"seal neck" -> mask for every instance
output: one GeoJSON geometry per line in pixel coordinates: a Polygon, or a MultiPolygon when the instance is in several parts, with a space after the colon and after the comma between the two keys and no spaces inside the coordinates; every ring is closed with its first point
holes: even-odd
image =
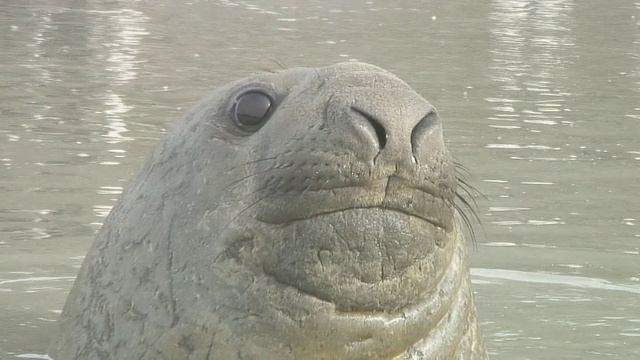
{"type": "MultiPolygon", "coordinates": [[[[451,260],[440,282],[425,296],[424,301],[392,313],[380,312],[339,312],[332,304],[304,294],[298,294],[294,297],[286,293],[293,291],[292,286],[283,292],[283,296],[269,306],[273,311],[277,311],[281,318],[284,313],[288,319],[287,325],[279,326],[277,340],[271,337],[270,341],[279,341],[295,354],[294,358],[337,359],[368,359],[372,358],[393,359],[470,358],[456,355],[466,353],[480,341],[475,314],[475,307],[471,291],[465,243],[461,230],[457,229],[458,235],[453,244],[451,260]],[[296,304],[291,303],[292,298],[296,304]]],[[[271,284],[279,287],[283,284],[271,284]]],[[[484,348],[480,342],[479,347],[484,348]]]]}

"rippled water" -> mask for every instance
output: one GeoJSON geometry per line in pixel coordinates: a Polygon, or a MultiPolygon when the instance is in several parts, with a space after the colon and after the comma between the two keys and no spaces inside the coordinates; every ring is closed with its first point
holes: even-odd
{"type": "Polygon", "coordinates": [[[433,103],[444,116],[448,143],[454,153],[473,173],[472,181],[488,198],[478,199],[484,232],[478,226],[478,249],[472,252],[472,272],[485,338],[493,359],[640,359],[640,34],[640,2],[620,0],[614,2],[554,0],[412,1],[152,1],[63,1],[4,2],[0,9],[0,322],[0,358],[41,358],[55,326],[54,322],[90,242],[128,180],[169,124],[215,85],[264,69],[303,65],[319,66],[339,61],[360,60],[383,66],[406,80],[433,103]]]}

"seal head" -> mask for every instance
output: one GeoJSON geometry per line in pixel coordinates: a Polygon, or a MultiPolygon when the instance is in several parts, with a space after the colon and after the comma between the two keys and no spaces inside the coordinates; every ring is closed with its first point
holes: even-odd
{"type": "Polygon", "coordinates": [[[441,120],[433,106],[397,77],[381,68],[362,63],[343,63],[323,68],[298,68],[251,77],[219,88],[187,114],[168,133],[105,222],[84,263],[61,316],[61,338],[54,343],[52,354],[56,359],[130,358],[261,359],[486,359],[486,355],[476,320],[460,216],[454,203],[458,184],[455,166],[443,140],[441,120]]]}

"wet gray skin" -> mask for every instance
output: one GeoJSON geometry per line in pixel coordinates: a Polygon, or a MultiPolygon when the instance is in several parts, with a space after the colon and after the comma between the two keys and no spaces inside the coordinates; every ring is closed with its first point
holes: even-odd
{"type": "Polygon", "coordinates": [[[297,68],[252,77],[218,88],[172,127],[110,214],[86,258],[60,317],[60,336],[52,344],[51,355],[55,360],[72,359],[487,359],[477,322],[462,228],[462,217],[454,205],[457,189],[456,168],[443,140],[441,121],[433,106],[397,77],[381,68],[361,63],[344,63],[322,68],[297,68]]]}

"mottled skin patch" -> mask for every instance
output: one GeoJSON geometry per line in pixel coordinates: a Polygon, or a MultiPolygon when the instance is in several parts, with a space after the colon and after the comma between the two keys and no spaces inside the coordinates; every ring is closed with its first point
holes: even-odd
{"type": "Polygon", "coordinates": [[[443,140],[441,121],[433,106],[394,75],[378,67],[361,63],[343,63],[323,68],[297,68],[252,77],[221,87],[205,98],[168,132],[109,216],[87,256],[62,312],[59,337],[52,343],[51,356],[56,359],[488,359],[476,319],[460,215],[454,204],[458,183],[454,164],[443,140]],[[263,105],[271,106],[261,115],[263,105]]]}

